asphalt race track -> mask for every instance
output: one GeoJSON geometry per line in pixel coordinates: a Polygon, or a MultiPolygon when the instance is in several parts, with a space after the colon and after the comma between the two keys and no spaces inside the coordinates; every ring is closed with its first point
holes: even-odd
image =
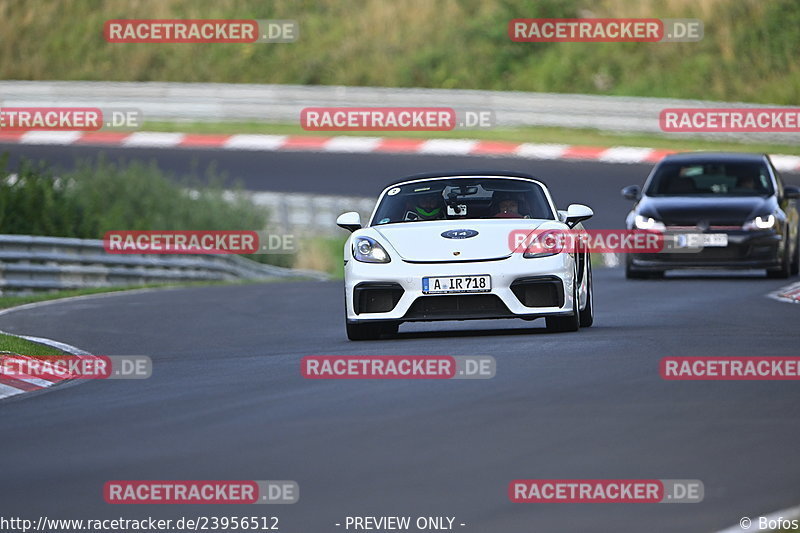
{"type": "MultiPolygon", "coordinates": [[[[1,403],[0,504],[6,516],[68,518],[243,516],[270,514],[280,517],[280,530],[289,533],[334,533],[347,515],[456,516],[457,532],[712,532],[737,523],[741,517],[763,514],[800,504],[799,426],[800,394],[796,382],[671,382],[660,379],[658,365],[662,356],[797,356],[800,307],[764,297],[787,281],[765,279],[761,273],[670,275],[664,281],[625,281],[621,269],[595,270],[596,326],[574,333],[546,334],[542,321],[484,321],[402,325],[398,339],[353,343],[345,339],[341,282],[299,282],[152,291],[68,301],[0,315],[0,330],[53,338],[103,355],[150,355],[154,361],[153,377],[142,381],[86,381],[1,403]],[[236,479],[297,480],[301,502],[290,506],[111,506],[102,501],[102,486],[107,480],[236,479]],[[506,493],[509,481],[521,478],[700,479],[705,484],[705,500],[698,504],[511,504],[506,493]],[[299,363],[303,355],[494,355],[498,374],[491,380],[312,381],[301,378],[299,363]]],[[[618,196],[621,186],[643,181],[648,166],[464,157],[210,152],[189,150],[128,150],[127,157],[157,158],[164,168],[178,169],[186,158],[218,158],[219,166],[253,189],[278,190],[281,177],[297,172],[296,190],[375,196],[385,181],[407,173],[448,168],[504,168],[529,171],[546,179],[560,207],[576,201],[595,208],[594,228],[620,227],[629,204],[618,196]]],[[[90,148],[11,147],[15,154],[36,155],[61,164],[90,148]]]]}

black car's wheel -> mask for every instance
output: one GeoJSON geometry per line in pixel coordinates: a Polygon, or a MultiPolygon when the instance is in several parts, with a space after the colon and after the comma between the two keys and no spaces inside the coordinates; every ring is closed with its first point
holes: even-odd
{"type": "Polygon", "coordinates": [[[627,257],[625,265],[625,275],[627,279],[660,279],[664,277],[664,271],[660,271],[638,270],[633,267],[631,259],[627,257]]]}
{"type": "MultiPolygon", "coordinates": [[[[780,266],[775,269],[767,269],[766,272],[767,277],[773,279],[784,279],[789,277],[792,269],[792,264],[791,254],[788,243],[783,253],[780,266]]],[[[787,240],[788,242],[788,235],[787,240]]]]}
{"type": "Polygon", "coordinates": [[[800,273],[800,231],[795,243],[795,247],[791,262],[790,271],[790,275],[795,276],[800,273]]]}
{"type": "Polygon", "coordinates": [[[393,335],[397,334],[399,326],[399,322],[390,322],[354,323],[346,322],[347,338],[352,341],[367,340],[374,340],[378,339],[383,335],[393,335]]]}
{"type": "Polygon", "coordinates": [[[635,270],[632,266],[630,259],[626,259],[625,266],[625,277],[628,279],[643,279],[646,277],[644,272],[642,271],[635,270]]]}
{"type": "Polygon", "coordinates": [[[580,327],[580,316],[577,284],[577,272],[575,278],[573,293],[573,306],[572,313],[568,316],[558,316],[546,317],[546,327],[549,332],[571,332],[578,331],[580,327]]]}
{"type": "Polygon", "coordinates": [[[593,301],[593,283],[591,263],[587,261],[587,299],[585,308],[579,314],[580,327],[588,327],[592,326],[594,318],[593,301]]]}

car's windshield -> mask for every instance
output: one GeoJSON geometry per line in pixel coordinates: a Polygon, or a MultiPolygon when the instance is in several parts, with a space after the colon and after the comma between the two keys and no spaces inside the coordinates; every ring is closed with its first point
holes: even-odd
{"type": "Polygon", "coordinates": [[[727,163],[713,162],[667,162],[658,167],[645,192],[648,196],[691,196],[702,195],[725,196],[767,196],[773,194],[773,186],[766,165],[762,163],[731,162],[727,163]]]}
{"type": "Polygon", "coordinates": [[[475,177],[470,178],[436,179],[415,182],[390,188],[383,197],[372,220],[372,225],[403,222],[416,222],[432,220],[512,218],[551,219],[555,218],[543,188],[533,181],[501,178],[475,177]]]}

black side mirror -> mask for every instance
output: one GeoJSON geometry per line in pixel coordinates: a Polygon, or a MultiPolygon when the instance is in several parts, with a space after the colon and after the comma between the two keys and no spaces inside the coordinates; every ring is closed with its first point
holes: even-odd
{"type": "Polygon", "coordinates": [[[621,191],[622,196],[626,199],[633,201],[639,200],[641,195],[641,191],[639,185],[632,185],[624,188],[621,191]]]}
{"type": "Polygon", "coordinates": [[[800,199],[800,187],[790,186],[784,186],[784,198],[789,199],[800,199]]]}

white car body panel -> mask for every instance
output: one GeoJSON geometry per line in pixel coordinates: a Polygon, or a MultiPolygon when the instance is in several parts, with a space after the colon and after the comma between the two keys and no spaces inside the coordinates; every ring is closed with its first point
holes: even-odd
{"type": "MultiPolygon", "coordinates": [[[[555,219],[462,219],[388,223],[368,226],[353,232],[344,246],[346,318],[349,323],[365,323],[383,321],[455,320],[485,318],[534,318],[572,314],[575,308],[582,309],[586,306],[589,287],[587,276],[579,274],[578,255],[565,252],[541,258],[525,258],[521,252],[512,251],[509,240],[509,233],[520,230],[570,229],[559,216],[545,186],[536,180],[529,179],[543,188],[555,219]],[[419,298],[451,298],[455,295],[425,295],[422,288],[424,276],[491,275],[491,291],[483,293],[497,296],[508,311],[508,316],[481,316],[453,317],[449,314],[425,316],[407,315],[419,298]],[[563,305],[544,307],[528,307],[512,292],[511,283],[522,278],[539,278],[561,282],[563,305]],[[402,295],[390,311],[372,313],[355,309],[354,290],[372,284],[394,284],[402,289],[402,295]],[[391,259],[389,263],[369,263],[356,260],[352,251],[353,242],[360,237],[371,237],[383,247],[391,259]],[[473,237],[460,239],[444,238],[442,232],[463,229],[475,230],[479,233],[473,237]],[[578,283],[578,307],[573,304],[575,283],[578,283]]],[[[372,224],[377,208],[390,186],[381,195],[370,219],[372,224]]],[[[392,187],[414,182],[395,183],[392,187]]],[[[504,179],[522,179],[497,175],[504,179]]]]}

